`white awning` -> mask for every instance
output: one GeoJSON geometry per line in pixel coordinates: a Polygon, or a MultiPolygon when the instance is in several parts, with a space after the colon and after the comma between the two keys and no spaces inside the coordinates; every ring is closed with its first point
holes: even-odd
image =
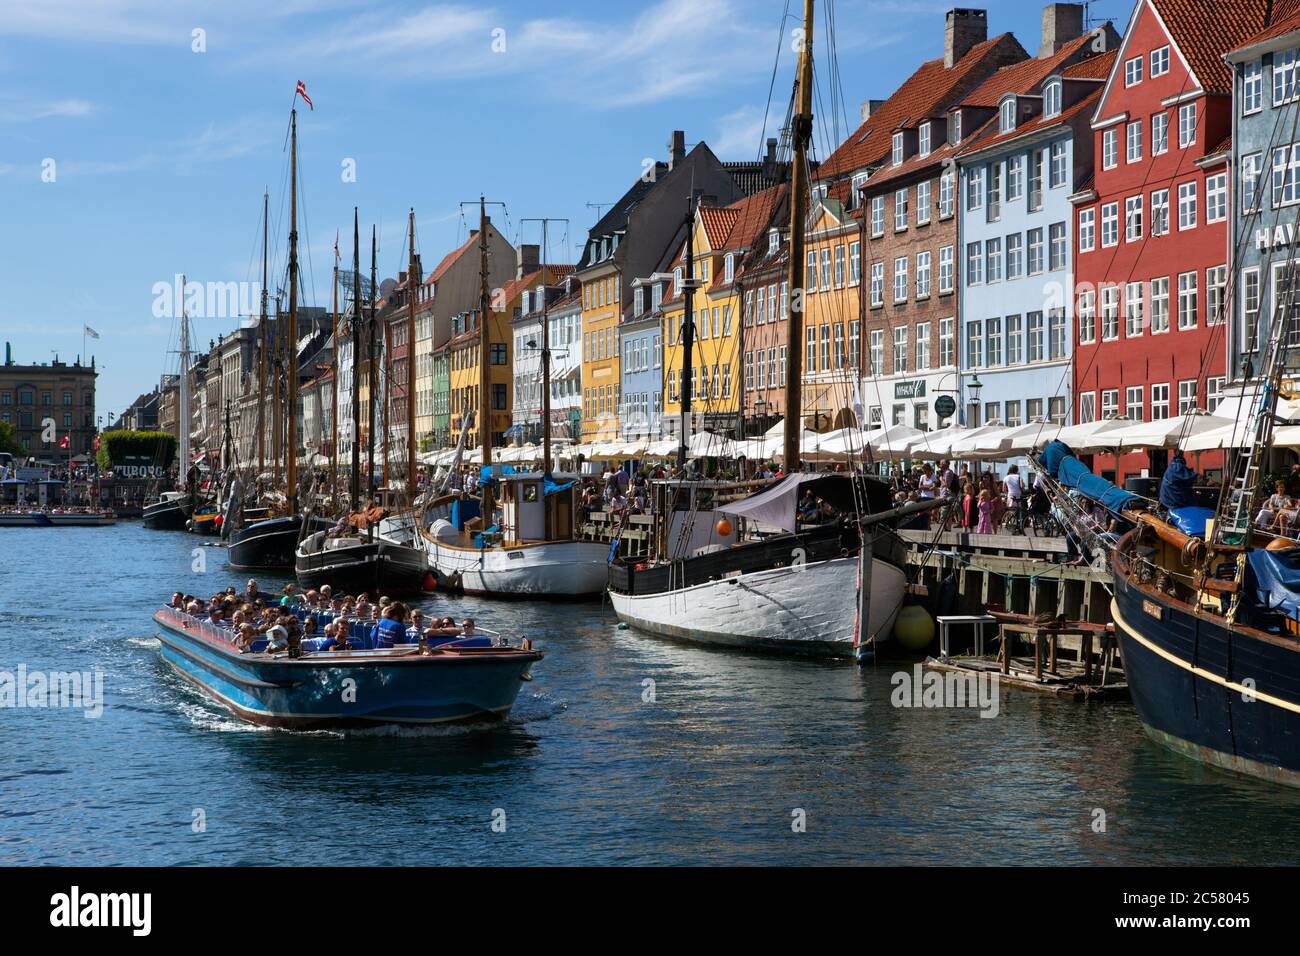
{"type": "Polygon", "coordinates": [[[818,473],[797,473],[787,476],[775,485],[745,499],[727,504],[718,505],[716,510],[724,513],[747,518],[772,527],[778,527],[788,532],[795,531],[797,509],[801,484],[822,479],[827,475],[818,473]]]}

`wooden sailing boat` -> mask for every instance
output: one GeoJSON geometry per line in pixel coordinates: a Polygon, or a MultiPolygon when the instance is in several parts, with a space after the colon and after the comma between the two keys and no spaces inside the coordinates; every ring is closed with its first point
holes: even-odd
{"type": "MultiPolygon", "coordinates": [[[[737,486],[717,482],[678,480],[655,483],[656,545],[650,561],[614,562],[609,569],[609,599],[620,619],[642,631],[703,643],[783,652],[845,657],[858,655],[860,646],[888,637],[905,595],[904,545],[885,523],[909,510],[892,511],[889,489],[873,479],[799,473],[801,422],[802,306],[793,294],[787,327],[788,383],[785,393],[785,461],[791,474],[775,485],[736,502],[719,501],[737,486]],[[796,517],[799,499],[807,491],[832,503],[845,520],[801,526],[796,517]],[[714,528],[725,528],[734,519],[765,527],[764,536],[747,539],[732,529],[714,536],[714,528]],[[859,572],[858,543],[869,535],[875,538],[866,575],[859,572]],[[872,521],[871,532],[846,516],[857,513],[863,501],[872,521]]],[[[796,107],[793,121],[788,282],[791,291],[804,289],[806,223],[809,192],[807,152],[812,132],[812,68],[813,0],[805,0],[804,44],[800,54],[796,107]]],[[[685,301],[682,447],[678,462],[684,465],[691,398],[692,299],[695,286],[691,234],[696,209],[688,209],[685,301]]]]}
{"type": "MultiPolygon", "coordinates": [[[[296,544],[304,534],[327,528],[330,523],[311,514],[304,518],[298,514],[298,476],[297,472],[298,442],[298,340],[297,317],[298,304],[297,159],[296,108],[291,111],[290,144],[290,183],[291,187],[288,278],[289,284],[289,312],[284,338],[284,376],[286,380],[286,429],[282,443],[286,480],[287,514],[246,526],[231,537],[228,553],[228,566],[241,571],[293,569],[296,544]]],[[[280,404],[276,401],[277,421],[275,433],[279,440],[278,412],[280,404]]],[[[277,392],[280,383],[277,375],[277,392]]]]}
{"type": "MultiPolygon", "coordinates": [[[[307,590],[327,584],[340,593],[369,593],[373,595],[403,595],[420,593],[428,567],[424,550],[416,544],[405,544],[378,534],[375,521],[367,521],[364,528],[320,530],[304,538],[296,549],[295,570],[299,585],[307,590]]],[[[376,449],[376,395],[380,394],[376,324],[379,320],[375,297],[376,239],[372,232],[372,301],[368,321],[370,348],[370,394],[368,421],[369,499],[373,503],[376,498],[374,458],[376,449]]],[[[416,283],[414,268],[414,211],[410,214],[412,268],[408,275],[408,368],[414,366],[416,283]]],[[[354,337],[361,318],[361,301],[359,293],[359,250],[355,246],[359,231],[354,211],[354,269],[358,293],[354,303],[354,337]]],[[[414,445],[414,404],[408,400],[407,431],[408,446],[414,445]]],[[[381,452],[387,460],[387,435],[385,430],[381,452]]],[[[354,441],[354,460],[360,455],[354,441]]],[[[354,477],[354,487],[360,486],[354,477]]]]}
{"type": "Polygon", "coordinates": [[[142,518],[144,527],[153,530],[185,530],[194,503],[192,483],[189,476],[190,456],[189,372],[190,354],[188,319],[185,306],[185,279],[181,278],[181,312],[179,326],[180,345],[178,391],[178,477],[185,487],[183,491],[173,490],[160,493],[158,500],[145,504],[142,518]]]}
{"type": "MultiPolygon", "coordinates": [[[[550,366],[549,321],[546,310],[550,273],[544,252],[541,273],[543,311],[541,321],[543,460],[541,471],[510,472],[492,465],[491,395],[491,355],[493,327],[489,294],[486,202],[480,198],[479,408],[475,411],[482,450],[482,498],[474,501],[455,494],[429,503],[423,511],[421,535],[430,565],[441,585],[467,593],[500,598],[576,599],[596,596],[604,591],[609,548],[605,543],[581,540],[578,535],[578,482],[553,473],[550,436],[550,366]]],[[[543,223],[543,245],[546,249],[546,227],[543,223]]],[[[413,447],[407,452],[413,464],[413,447]]]]}

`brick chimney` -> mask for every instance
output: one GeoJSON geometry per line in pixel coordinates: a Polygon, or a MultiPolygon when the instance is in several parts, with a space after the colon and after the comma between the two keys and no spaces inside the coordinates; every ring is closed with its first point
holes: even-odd
{"type": "Polygon", "coordinates": [[[517,271],[516,278],[521,279],[537,270],[540,266],[540,246],[536,244],[521,244],[517,251],[517,271]]]}
{"type": "Polygon", "coordinates": [[[945,68],[951,68],[958,62],[975,46],[987,40],[987,11],[983,9],[956,8],[948,10],[946,16],[944,58],[945,68]]]}
{"type": "Polygon", "coordinates": [[[1060,51],[1065,44],[1081,36],[1084,31],[1084,3],[1050,3],[1044,6],[1042,16],[1042,36],[1038,58],[1047,58],[1060,51]]]}
{"type": "Polygon", "coordinates": [[[685,144],[685,136],[684,131],[676,130],[671,133],[669,141],[669,170],[676,168],[677,164],[683,161],[686,153],[685,144]]]}
{"type": "Polygon", "coordinates": [[[886,100],[874,99],[869,99],[862,102],[860,109],[861,122],[865,124],[884,104],[886,100]]]}

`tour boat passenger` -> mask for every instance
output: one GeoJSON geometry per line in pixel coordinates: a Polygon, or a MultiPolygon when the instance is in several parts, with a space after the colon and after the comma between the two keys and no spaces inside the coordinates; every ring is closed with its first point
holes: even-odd
{"type": "Polygon", "coordinates": [[[414,610],[411,614],[411,625],[407,627],[406,632],[408,643],[418,643],[419,639],[424,631],[424,616],[422,611],[418,610],[414,610]]]}
{"type": "Polygon", "coordinates": [[[399,602],[393,602],[386,607],[383,616],[377,622],[371,632],[372,644],[377,648],[387,648],[399,643],[406,643],[406,629],[402,622],[406,615],[406,608],[399,602]]]}

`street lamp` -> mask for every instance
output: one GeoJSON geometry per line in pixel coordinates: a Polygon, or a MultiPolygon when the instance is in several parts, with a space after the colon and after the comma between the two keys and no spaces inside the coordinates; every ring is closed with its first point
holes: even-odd
{"type": "Polygon", "coordinates": [[[978,417],[980,407],[980,393],[983,387],[983,383],[978,379],[978,373],[974,373],[967,385],[971,398],[971,402],[974,406],[976,410],[976,416],[978,417]]]}

